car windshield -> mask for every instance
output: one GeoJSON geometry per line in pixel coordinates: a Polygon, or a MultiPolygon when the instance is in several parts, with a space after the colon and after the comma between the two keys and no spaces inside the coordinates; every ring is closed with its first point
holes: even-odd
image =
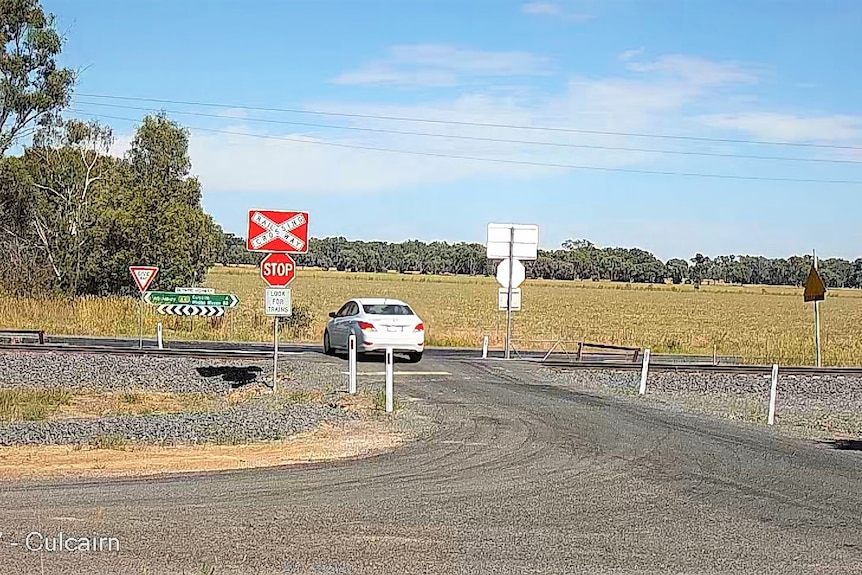
{"type": "Polygon", "coordinates": [[[412,310],[407,305],[399,304],[363,304],[364,313],[374,315],[414,315],[412,310]]]}

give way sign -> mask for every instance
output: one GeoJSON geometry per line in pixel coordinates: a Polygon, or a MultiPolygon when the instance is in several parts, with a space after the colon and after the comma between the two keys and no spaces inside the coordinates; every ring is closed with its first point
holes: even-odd
{"type": "Polygon", "coordinates": [[[129,269],[136,284],[142,293],[146,291],[158,272],[159,268],[152,266],[130,266],[129,269]]]}
{"type": "Polygon", "coordinates": [[[252,251],[290,253],[308,253],[308,212],[274,210],[252,209],[249,213],[247,239],[247,250],[252,251]]]}

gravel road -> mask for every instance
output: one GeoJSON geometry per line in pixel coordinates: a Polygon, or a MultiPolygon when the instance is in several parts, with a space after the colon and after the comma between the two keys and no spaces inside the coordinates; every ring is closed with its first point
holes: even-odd
{"type": "Polygon", "coordinates": [[[397,451],[366,460],[140,480],[0,484],[2,541],[23,541],[28,532],[116,536],[121,552],[39,553],[0,544],[3,572],[66,575],[137,573],[160,575],[201,572],[201,565],[214,565],[216,575],[271,575],[288,573],[413,574],[741,574],[862,574],[862,458],[858,452],[840,451],[750,426],[652,407],[639,399],[564,385],[556,377],[516,363],[425,360],[418,366],[399,366],[399,370],[447,371],[451,376],[396,376],[396,392],[418,412],[439,422],[431,433],[397,451]]]}

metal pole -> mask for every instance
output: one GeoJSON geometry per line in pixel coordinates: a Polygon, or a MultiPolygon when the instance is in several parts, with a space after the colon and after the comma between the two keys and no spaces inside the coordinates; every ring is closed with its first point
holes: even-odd
{"type": "Polygon", "coordinates": [[[143,333],[143,314],[144,306],[143,293],[139,302],[139,349],[142,349],[143,333]]]}
{"type": "Polygon", "coordinates": [[[639,391],[639,395],[644,395],[646,392],[650,355],[650,349],[648,348],[644,350],[641,377],[639,391]]]}
{"type": "Polygon", "coordinates": [[[775,363],[772,367],[771,382],[768,417],[768,425],[774,425],[776,392],[777,392],[778,372],[779,366],[775,363]]]}
{"type": "Polygon", "coordinates": [[[506,340],[505,358],[506,360],[510,359],[511,335],[512,325],[512,288],[513,266],[514,230],[514,225],[510,230],[509,255],[508,259],[509,265],[507,300],[507,317],[506,340]]]}
{"type": "Polygon", "coordinates": [[[394,408],[394,390],[393,388],[394,370],[393,366],[394,360],[393,348],[387,346],[386,350],[385,361],[385,411],[390,414],[394,408]]]}
{"type": "MultiPolygon", "coordinates": [[[[819,301],[814,301],[815,321],[815,339],[816,361],[816,367],[821,368],[821,355],[820,320],[819,301]]],[[[813,260],[815,271],[818,267],[818,263],[816,253],[816,251],[813,251],[813,260]]]]}
{"type": "Polygon", "coordinates": [[[278,360],[278,329],[279,317],[275,315],[274,320],[274,343],[273,366],[273,391],[277,391],[278,360]]]}
{"type": "Polygon", "coordinates": [[[349,393],[353,394],[357,393],[357,361],[356,338],[356,334],[350,334],[348,339],[349,343],[349,393]]]}

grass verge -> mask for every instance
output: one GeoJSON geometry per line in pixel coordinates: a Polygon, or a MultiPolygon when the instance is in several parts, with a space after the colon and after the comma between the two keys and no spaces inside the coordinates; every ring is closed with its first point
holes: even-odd
{"type": "Polygon", "coordinates": [[[47,419],[53,415],[63,406],[71,405],[74,400],[74,396],[71,392],[63,390],[0,390],[0,421],[38,421],[47,419]]]}

